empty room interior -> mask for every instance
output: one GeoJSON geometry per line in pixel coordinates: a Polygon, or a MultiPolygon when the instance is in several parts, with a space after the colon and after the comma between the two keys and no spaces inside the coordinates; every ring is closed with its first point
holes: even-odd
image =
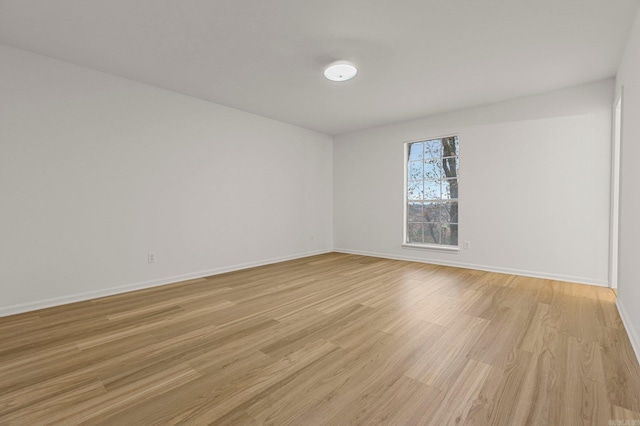
{"type": "Polygon", "coordinates": [[[162,425],[166,424],[303,425],[640,425],[640,0],[441,1],[145,0],[0,0],[0,425],[162,425]]]}

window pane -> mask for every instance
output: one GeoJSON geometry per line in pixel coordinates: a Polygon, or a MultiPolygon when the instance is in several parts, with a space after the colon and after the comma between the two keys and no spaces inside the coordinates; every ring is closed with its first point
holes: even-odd
{"type": "Polygon", "coordinates": [[[423,224],[419,223],[408,223],[407,226],[407,243],[423,243],[423,224]]]}
{"type": "Polygon", "coordinates": [[[441,224],[424,224],[424,244],[441,244],[440,230],[441,224]]]}
{"type": "Polygon", "coordinates": [[[424,141],[424,153],[425,159],[432,158],[442,158],[442,143],[440,139],[424,141]]]}
{"type": "Polygon", "coordinates": [[[441,178],[443,174],[442,164],[441,159],[437,158],[430,159],[425,159],[424,168],[424,179],[437,180],[441,178]]]}
{"type": "Polygon", "coordinates": [[[443,186],[442,195],[442,199],[458,199],[458,183],[457,179],[448,179],[443,181],[442,188],[443,186]]]}
{"type": "Polygon", "coordinates": [[[409,161],[414,161],[419,160],[420,162],[423,158],[424,149],[422,141],[417,143],[415,143],[409,144],[409,161]]]}
{"type": "Polygon", "coordinates": [[[458,202],[450,202],[441,204],[443,208],[442,211],[442,216],[441,220],[445,223],[458,223],[458,202]]]}
{"type": "Polygon", "coordinates": [[[411,161],[413,162],[409,162],[408,171],[408,179],[411,180],[419,180],[423,179],[423,162],[421,161],[411,161]]]}
{"type": "Polygon", "coordinates": [[[423,181],[409,181],[407,188],[407,196],[408,200],[423,200],[423,181]]]}
{"type": "Polygon", "coordinates": [[[456,157],[448,157],[442,159],[442,173],[443,177],[448,178],[454,178],[458,176],[459,170],[458,162],[456,157]]]}
{"type": "Polygon", "coordinates": [[[424,199],[429,200],[436,200],[441,198],[441,181],[424,181],[424,199]]]}
{"type": "Polygon", "coordinates": [[[409,202],[407,208],[407,218],[408,222],[423,222],[423,204],[420,202],[409,202]]]}
{"type": "Polygon", "coordinates": [[[458,148],[458,140],[457,136],[442,138],[443,157],[453,157],[459,155],[458,148]]]}
{"type": "Polygon", "coordinates": [[[440,222],[442,205],[441,203],[425,203],[424,208],[424,222],[440,222]]]}
{"type": "Polygon", "coordinates": [[[442,229],[442,244],[447,245],[451,245],[458,246],[458,224],[443,224],[442,229]]]}

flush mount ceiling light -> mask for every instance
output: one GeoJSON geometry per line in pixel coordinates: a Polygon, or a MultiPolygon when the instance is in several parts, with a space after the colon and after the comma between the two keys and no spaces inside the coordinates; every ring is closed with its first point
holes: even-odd
{"type": "Polygon", "coordinates": [[[341,61],[332,64],[325,69],[324,75],[328,80],[340,82],[349,80],[356,76],[357,70],[355,66],[349,63],[341,61]]]}

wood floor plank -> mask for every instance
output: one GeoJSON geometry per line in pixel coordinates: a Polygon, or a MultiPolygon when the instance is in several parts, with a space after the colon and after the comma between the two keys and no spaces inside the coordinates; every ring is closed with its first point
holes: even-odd
{"type": "Polygon", "coordinates": [[[555,354],[556,342],[558,339],[563,325],[564,317],[561,313],[552,309],[551,305],[543,303],[538,303],[536,308],[532,315],[529,322],[526,326],[522,340],[520,341],[519,348],[534,354],[539,354],[545,351],[550,351],[555,354]]]}
{"type": "Polygon", "coordinates": [[[428,349],[406,372],[407,376],[431,386],[445,390],[452,384],[468,363],[467,355],[485,329],[489,324],[489,320],[461,315],[456,322],[439,337],[433,341],[432,345],[428,349]]]}
{"type": "Polygon", "coordinates": [[[558,400],[574,408],[574,412],[570,414],[566,411],[556,410],[558,422],[566,423],[576,418],[583,424],[606,424],[610,418],[610,407],[606,392],[605,380],[601,358],[601,352],[599,343],[569,337],[567,340],[565,362],[561,371],[558,400]]]}
{"type": "Polygon", "coordinates": [[[564,354],[563,348],[567,349],[564,341],[553,341],[552,347],[546,347],[542,350],[530,354],[520,350],[518,355],[525,355],[523,365],[524,369],[517,393],[513,399],[512,420],[514,424],[555,424],[559,421],[555,418],[558,412],[559,404],[564,403],[561,398],[564,394],[560,392],[561,381],[562,377],[557,376],[562,371],[561,366],[568,366],[557,355],[564,354]]]}
{"type": "Polygon", "coordinates": [[[524,392],[522,385],[527,374],[532,354],[528,352],[514,349],[510,354],[504,369],[502,377],[493,399],[493,404],[489,413],[489,424],[505,425],[514,424],[513,420],[516,414],[516,407],[518,400],[524,392]]]}
{"type": "Polygon", "coordinates": [[[525,311],[515,308],[510,308],[505,306],[500,310],[488,324],[469,351],[467,357],[471,359],[501,368],[505,367],[508,358],[513,349],[520,346],[528,326],[532,321],[531,316],[535,316],[535,312],[525,311]]]}
{"type": "Polygon", "coordinates": [[[356,374],[352,375],[348,385],[336,390],[339,397],[335,400],[341,402],[341,407],[336,407],[331,410],[332,414],[328,419],[328,423],[334,424],[347,419],[349,423],[354,424],[364,423],[380,402],[382,397],[391,388],[404,376],[406,366],[410,365],[422,356],[427,349],[427,345],[439,332],[439,326],[425,327],[417,326],[412,333],[413,339],[399,338],[394,336],[389,345],[376,351],[375,358],[371,359],[363,368],[356,370],[356,374]]]}
{"type": "Polygon", "coordinates": [[[601,346],[601,354],[607,390],[608,394],[608,398],[611,404],[635,412],[640,412],[640,368],[630,343],[628,337],[623,329],[613,329],[607,328],[605,331],[607,335],[606,343],[601,346]]]}
{"type": "Polygon", "coordinates": [[[440,404],[438,409],[429,421],[434,424],[463,424],[467,423],[467,418],[477,403],[481,398],[481,392],[486,381],[490,376],[494,367],[469,359],[460,375],[456,379],[448,389],[443,400],[440,404]]]}
{"type": "Polygon", "coordinates": [[[442,400],[444,392],[437,388],[431,387],[408,377],[402,376],[381,396],[377,405],[375,405],[367,417],[362,420],[362,424],[370,424],[405,425],[427,423],[432,419],[442,400]]]}
{"type": "Polygon", "coordinates": [[[193,424],[207,424],[213,421],[225,422],[231,417],[236,416],[238,412],[243,412],[257,401],[264,398],[285,383],[289,382],[302,370],[323,358],[339,348],[322,340],[309,343],[272,364],[257,370],[252,370],[248,373],[243,371],[239,380],[230,381],[222,386],[215,389],[211,394],[211,398],[204,403],[181,411],[174,418],[182,422],[187,421],[193,424]]]}
{"type": "Polygon", "coordinates": [[[344,425],[426,425],[605,424],[640,420],[640,368],[615,306],[616,294],[609,289],[557,281],[348,254],[330,253],[0,318],[0,425],[139,425],[143,424],[344,425]]]}

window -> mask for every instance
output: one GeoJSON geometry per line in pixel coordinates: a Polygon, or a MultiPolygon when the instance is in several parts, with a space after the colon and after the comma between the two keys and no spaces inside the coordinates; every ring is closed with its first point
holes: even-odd
{"type": "Polygon", "coordinates": [[[404,245],[419,246],[458,247],[458,219],[459,145],[457,136],[444,137],[406,144],[405,215],[405,227],[404,245]]]}

